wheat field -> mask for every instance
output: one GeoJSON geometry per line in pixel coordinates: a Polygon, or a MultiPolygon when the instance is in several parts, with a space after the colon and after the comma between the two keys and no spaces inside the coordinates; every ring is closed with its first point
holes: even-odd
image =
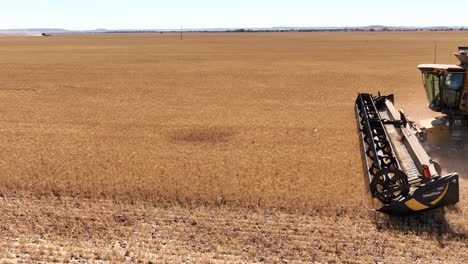
{"type": "Polygon", "coordinates": [[[461,201],[457,206],[404,219],[396,219],[372,213],[366,208],[373,205],[365,191],[362,166],[353,108],[357,92],[396,93],[396,102],[415,120],[434,116],[428,109],[417,64],[434,62],[434,41],[437,40],[437,63],[456,63],[451,54],[457,47],[468,43],[468,34],[455,32],[399,32],[344,33],[226,33],[186,34],[181,42],[177,34],[134,34],[60,35],[49,37],[0,37],[0,215],[0,259],[4,262],[203,262],[405,262],[409,261],[456,262],[467,260],[468,184],[464,166],[450,160],[442,164],[447,171],[458,170],[461,176],[461,201]]]}

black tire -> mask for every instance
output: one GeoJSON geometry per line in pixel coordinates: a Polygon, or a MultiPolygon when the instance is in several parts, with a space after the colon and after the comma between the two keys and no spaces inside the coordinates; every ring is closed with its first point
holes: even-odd
{"type": "Polygon", "coordinates": [[[458,157],[459,153],[458,149],[454,147],[452,148],[451,148],[447,151],[447,155],[451,158],[455,158],[458,157]]]}
{"type": "Polygon", "coordinates": [[[442,175],[442,170],[441,166],[438,162],[434,161],[432,162],[435,168],[436,172],[440,175],[442,175]]]}

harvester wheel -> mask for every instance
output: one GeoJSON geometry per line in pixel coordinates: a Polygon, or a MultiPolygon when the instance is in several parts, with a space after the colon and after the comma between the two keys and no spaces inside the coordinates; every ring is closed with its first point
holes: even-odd
{"type": "Polygon", "coordinates": [[[458,152],[459,152],[457,148],[453,147],[454,148],[450,148],[447,152],[448,156],[451,158],[456,158],[458,156],[458,152]]]}
{"type": "Polygon", "coordinates": [[[383,203],[388,204],[401,198],[405,196],[409,193],[409,185],[407,175],[403,172],[397,169],[382,169],[375,174],[371,183],[370,188],[373,195],[383,203]]]}
{"type": "Polygon", "coordinates": [[[442,168],[440,164],[438,162],[434,161],[433,160],[433,164],[435,168],[435,169],[439,175],[442,175],[442,168]]]}

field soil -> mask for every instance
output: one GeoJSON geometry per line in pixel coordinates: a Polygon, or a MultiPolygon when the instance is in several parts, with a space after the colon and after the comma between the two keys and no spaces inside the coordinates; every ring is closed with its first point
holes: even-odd
{"type": "Polygon", "coordinates": [[[181,41],[176,34],[134,34],[60,35],[49,37],[0,37],[0,262],[10,263],[91,262],[319,262],[355,263],[441,262],[468,263],[468,169],[463,161],[441,160],[443,170],[460,172],[460,204],[405,218],[388,217],[369,210],[378,205],[366,192],[353,104],[358,92],[395,94],[396,104],[416,121],[438,115],[426,109],[426,98],[417,64],[434,62],[434,41],[437,40],[437,63],[457,63],[451,52],[468,41],[466,32],[344,32],[339,33],[262,33],[186,34],[181,41]]]}

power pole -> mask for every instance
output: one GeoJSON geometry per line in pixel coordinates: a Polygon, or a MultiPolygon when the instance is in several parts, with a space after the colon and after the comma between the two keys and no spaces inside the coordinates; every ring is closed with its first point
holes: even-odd
{"type": "Polygon", "coordinates": [[[181,24],[180,36],[180,40],[183,40],[183,27],[181,24]]]}

